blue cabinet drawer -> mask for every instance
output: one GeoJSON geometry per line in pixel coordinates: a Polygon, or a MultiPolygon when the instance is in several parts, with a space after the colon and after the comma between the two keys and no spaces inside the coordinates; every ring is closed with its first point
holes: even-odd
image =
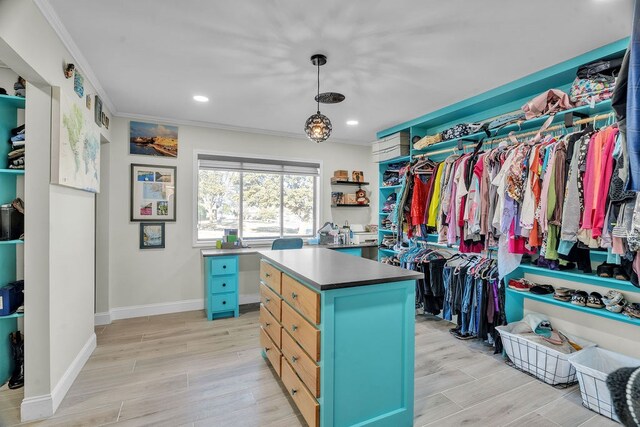
{"type": "Polygon", "coordinates": [[[226,276],[214,276],[209,278],[210,284],[210,293],[217,293],[236,292],[238,283],[238,275],[228,275],[226,276]]]}
{"type": "Polygon", "coordinates": [[[237,304],[237,294],[234,292],[229,293],[213,294],[211,297],[211,312],[230,311],[235,311],[237,304]]]}
{"type": "Polygon", "coordinates": [[[211,257],[210,262],[210,275],[218,275],[235,274],[237,271],[237,257],[232,256],[230,257],[211,257]]]}

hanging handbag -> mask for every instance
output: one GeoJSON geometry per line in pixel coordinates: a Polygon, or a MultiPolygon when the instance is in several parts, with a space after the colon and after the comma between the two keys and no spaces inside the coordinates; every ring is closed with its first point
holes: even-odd
{"type": "Polygon", "coordinates": [[[550,115],[563,110],[569,109],[573,107],[568,95],[563,91],[556,89],[551,89],[537,96],[521,107],[525,114],[525,118],[528,120],[545,115],[550,115]]]}

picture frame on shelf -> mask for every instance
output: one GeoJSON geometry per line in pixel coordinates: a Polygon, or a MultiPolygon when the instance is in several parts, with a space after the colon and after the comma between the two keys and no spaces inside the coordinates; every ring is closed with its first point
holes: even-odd
{"type": "Polygon", "coordinates": [[[165,249],[165,222],[142,222],[140,225],[140,234],[139,249],[165,249]]]}
{"type": "Polygon", "coordinates": [[[177,167],[173,166],[150,165],[140,164],[131,164],[130,210],[130,222],[143,221],[151,221],[176,222],[176,196],[177,188],[176,184],[177,172],[177,167]]]}

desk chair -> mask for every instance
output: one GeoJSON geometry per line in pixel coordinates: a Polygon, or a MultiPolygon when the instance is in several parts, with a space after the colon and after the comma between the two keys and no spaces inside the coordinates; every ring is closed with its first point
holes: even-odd
{"type": "Polygon", "coordinates": [[[280,238],[273,241],[271,250],[299,249],[303,247],[303,240],[300,238],[280,238]]]}

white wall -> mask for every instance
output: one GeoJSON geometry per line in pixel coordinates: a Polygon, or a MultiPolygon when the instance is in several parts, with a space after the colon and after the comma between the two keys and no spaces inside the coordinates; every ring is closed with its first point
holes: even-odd
{"type": "MultiPolygon", "coordinates": [[[[25,399],[22,406],[23,420],[49,415],[55,410],[95,345],[94,325],[94,234],[95,196],[86,192],[50,185],[51,97],[49,86],[59,86],[70,96],[75,96],[72,79],[65,79],[62,66],[67,62],[76,62],[41,13],[32,0],[3,0],[0,4],[0,57],[7,65],[27,79],[28,85],[26,118],[27,138],[25,189],[25,202],[27,209],[25,228],[26,239],[25,244],[25,399]]],[[[85,93],[96,94],[90,82],[85,78],[85,93]]],[[[111,132],[101,128],[102,136],[108,140],[111,132]]]]}
{"type": "MultiPolygon", "coordinates": [[[[13,86],[17,79],[18,75],[13,71],[11,69],[0,67],[0,88],[4,88],[8,95],[14,95],[15,93],[13,86]]],[[[0,56],[0,62],[2,59],[0,56]]]]}
{"type": "MultiPolygon", "coordinates": [[[[193,189],[194,149],[247,155],[305,159],[322,162],[321,190],[322,204],[320,215],[321,223],[328,220],[342,225],[346,219],[351,223],[377,223],[377,167],[372,163],[370,147],[331,143],[317,144],[302,138],[297,139],[188,126],[179,126],[179,155],[177,160],[147,156],[128,156],[128,119],[118,118],[112,120],[113,138],[110,148],[110,201],[109,205],[110,227],[110,309],[122,313],[115,317],[131,315],[131,312],[119,310],[125,307],[154,304],[168,304],[180,301],[202,300],[204,295],[200,249],[192,246],[194,198],[193,189]],[[129,223],[130,163],[177,165],[177,223],[166,223],[166,248],[162,250],[139,250],[139,223],[129,223]],[[364,170],[365,178],[373,184],[368,187],[373,194],[371,209],[331,209],[330,204],[330,191],[329,180],[335,169],[364,170]]],[[[258,291],[257,257],[248,256],[241,261],[240,293],[242,302],[248,302],[258,291]]]]}

